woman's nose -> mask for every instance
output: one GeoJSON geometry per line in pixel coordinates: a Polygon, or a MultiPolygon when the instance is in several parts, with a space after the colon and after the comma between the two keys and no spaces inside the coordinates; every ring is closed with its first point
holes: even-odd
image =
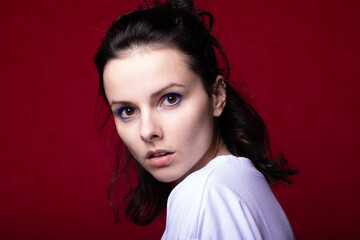
{"type": "Polygon", "coordinates": [[[154,117],[152,114],[148,113],[148,114],[145,113],[141,115],[141,117],[140,136],[143,141],[147,142],[151,142],[157,140],[162,139],[163,135],[163,133],[159,123],[154,117]]]}

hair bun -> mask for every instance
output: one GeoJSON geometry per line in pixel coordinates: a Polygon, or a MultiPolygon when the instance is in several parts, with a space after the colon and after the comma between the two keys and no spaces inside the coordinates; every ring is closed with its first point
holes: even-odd
{"type": "Polygon", "coordinates": [[[186,10],[190,12],[195,13],[196,12],[193,0],[167,0],[165,4],[165,6],[170,8],[173,9],[179,9],[186,10]]]}
{"type": "Polygon", "coordinates": [[[188,11],[192,13],[196,13],[196,12],[193,0],[167,0],[163,1],[157,0],[145,0],[143,1],[145,6],[146,7],[140,6],[140,9],[146,9],[162,7],[168,9],[179,10],[183,10],[188,11]]]}
{"type": "MultiPolygon", "coordinates": [[[[179,10],[186,11],[192,14],[202,22],[204,26],[208,31],[209,32],[211,32],[213,24],[213,18],[211,13],[204,11],[199,11],[195,8],[194,1],[192,0],[167,0],[163,1],[157,0],[144,0],[145,8],[145,9],[158,8],[163,8],[171,10],[179,10]],[[207,22],[206,20],[205,18],[207,18],[207,22]]],[[[142,5],[139,9],[143,9],[142,5]]]]}

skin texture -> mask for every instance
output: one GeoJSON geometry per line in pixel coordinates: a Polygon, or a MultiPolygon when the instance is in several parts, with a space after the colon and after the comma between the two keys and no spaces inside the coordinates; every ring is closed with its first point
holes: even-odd
{"type": "Polygon", "coordinates": [[[221,114],[226,102],[225,86],[220,75],[213,86],[213,93],[210,98],[206,93],[201,80],[186,64],[186,57],[178,51],[170,48],[145,49],[136,49],[124,56],[109,61],[105,67],[104,74],[104,84],[106,96],[114,114],[115,124],[119,135],[137,161],[152,175],[158,180],[164,182],[179,182],[190,173],[199,169],[207,164],[210,160],[219,155],[230,154],[220,137],[214,138],[214,126],[215,118],[221,114]],[[166,153],[165,156],[154,157],[154,153],[166,153]]]}

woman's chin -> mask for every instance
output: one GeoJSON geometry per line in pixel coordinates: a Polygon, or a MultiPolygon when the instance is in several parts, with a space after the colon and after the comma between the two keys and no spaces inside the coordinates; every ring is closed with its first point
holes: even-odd
{"type": "Polygon", "coordinates": [[[178,174],[161,173],[157,172],[158,173],[151,173],[153,177],[159,181],[160,182],[167,183],[178,182],[179,179],[182,179],[182,176],[178,174]]]}

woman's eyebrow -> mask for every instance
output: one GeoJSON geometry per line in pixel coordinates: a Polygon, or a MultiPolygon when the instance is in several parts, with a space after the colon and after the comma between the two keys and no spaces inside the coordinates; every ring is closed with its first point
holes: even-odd
{"type": "Polygon", "coordinates": [[[114,104],[125,105],[131,105],[131,103],[127,101],[112,101],[110,104],[110,109],[114,104]]]}
{"type": "Polygon", "coordinates": [[[161,93],[170,88],[175,86],[184,88],[185,86],[186,85],[175,83],[171,83],[169,84],[155,92],[156,93],[151,94],[151,98],[154,98],[160,95],[161,95],[161,93]]]}

